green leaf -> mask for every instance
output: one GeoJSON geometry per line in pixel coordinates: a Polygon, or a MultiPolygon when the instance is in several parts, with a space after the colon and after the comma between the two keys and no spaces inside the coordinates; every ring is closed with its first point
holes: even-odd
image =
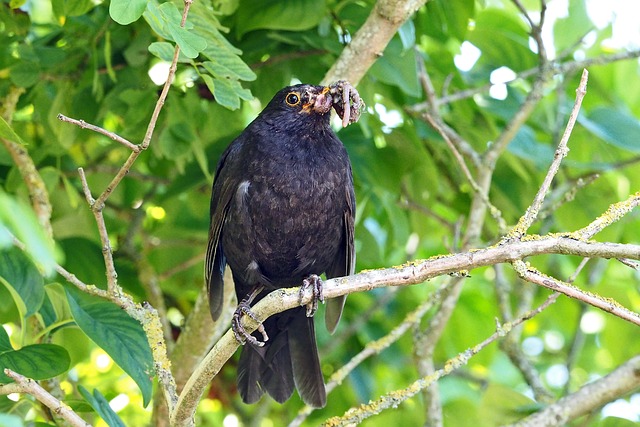
{"type": "Polygon", "coordinates": [[[4,327],[0,327],[0,353],[13,350],[13,348],[11,344],[10,339],[4,327]]]}
{"type": "Polygon", "coordinates": [[[207,61],[202,64],[207,71],[217,77],[223,77],[248,81],[252,81],[256,79],[256,75],[237,55],[230,51],[223,49],[217,49],[215,56],[212,57],[212,61],[207,61]]]}
{"type": "Polygon", "coordinates": [[[4,118],[0,117],[0,138],[1,138],[23,145],[25,145],[24,141],[18,136],[4,119],[4,118]]]}
{"type": "Polygon", "coordinates": [[[407,20],[398,30],[398,34],[402,43],[403,50],[411,49],[415,46],[416,38],[415,30],[415,26],[412,20],[407,20]]]}
{"type": "Polygon", "coordinates": [[[154,42],[149,45],[148,49],[150,53],[159,58],[165,61],[170,62],[172,61],[174,52],[174,47],[171,43],[167,42],[154,42]]]}
{"type": "Polygon", "coordinates": [[[74,319],[83,332],[105,351],[137,384],[143,395],[144,407],[148,404],[152,396],[152,378],[154,374],[152,354],[146,337],[140,323],[130,317],[122,309],[111,303],[84,296],[71,289],[66,289],[70,309],[74,319]]]}
{"type": "Polygon", "coordinates": [[[150,2],[147,10],[144,14],[145,18],[152,28],[162,37],[176,42],[185,56],[189,58],[196,58],[207,46],[207,40],[190,30],[192,26],[188,21],[184,28],[180,26],[181,19],[181,15],[174,3],[169,2],[161,4],[159,7],[154,3],[150,2]]]}
{"type": "Polygon", "coordinates": [[[185,56],[192,59],[197,57],[201,51],[203,51],[207,46],[207,41],[203,38],[186,30],[178,25],[171,23],[167,23],[168,27],[173,39],[180,47],[185,56]]]}
{"type": "Polygon", "coordinates": [[[478,62],[495,69],[505,65],[516,72],[534,67],[537,63],[537,55],[529,48],[529,36],[528,29],[522,20],[517,16],[500,9],[490,8],[483,11],[476,16],[476,24],[474,29],[468,32],[468,41],[480,49],[482,53],[478,62]]]}
{"type": "MultiPolygon", "coordinates": [[[[24,203],[6,194],[0,192],[0,236],[5,235],[9,232],[26,245],[26,252],[31,258],[35,262],[41,267],[45,275],[49,275],[53,272],[56,265],[53,242],[46,236],[33,211],[24,203]]],[[[4,239],[0,237],[0,248],[7,245],[2,244],[4,239]]]]}
{"type": "Polygon", "coordinates": [[[580,115],[578,119],[579,123],[591,132],[608,143],[635,153],[640,152],[640,144],[638,141],[638,135],[640,135],[640,122],[634,117],[625,112],[607,107],[595,108],[588,116],[580,115]]]}
{"type": "Polygon", "coordinates": [[[17,306],[21,316],[24,319],[37,312],[42,304],[44,297],[44,292],[43,279],[41,274],[25,254],[20,250],[16,248],[0,251],[0,282],[4,284],[11,294],[17,306]]]}
{"type": "Polygon", "coordinates": [[[212,181],[213,179],[209,170],[208,161],[208,156],[206,155],[205,148],[196,138],[191,140],[191,148],[196,160],[202,171],[206,177],[207,181],[212,181]]]}
{"type": "Polygon", "coordinates": [[[19,350],[6,351],[0,354],[0,383],[7,383],[13,381],[4,374],[4,369],[8,368],[29,378],[36,380],[42,380],[52,378],[65,372],[69,369],[70,363],[69,353],[63,347],[52,344],[36,344],[23,347],[19,350]]]}
{"type": "Polygon", "coordinates": [[[69,307],[64,286],[58,283],[52,283],[45,285],[45,295],[46,297],[42,307],[39,312],[42,317],[44,325],[48,328],[52,326],[56,327],[62,324],[67,323],[73,324],[73,319],[69,307]]]}
{"type": "Polygon", "coordinates": [[[251,99],[251,95],[249,91],[242,88],[240,84],[237,80],[221,79],[214,79],[207,75],[202,75],[202,77],[210,91],[212,92],[215,98],[216,102],[225,107],[234,110],[240,107],[240,99],[249,100],[251,99]]]}
{"type": "Polygon", "coordinates": [[[10,80],[17,86],[26,88],[35,85],[39,81],[40,75],[40,68],[38,63],[25,60],[18,63],[10,68],[10,80]]]}
{"type": "Polygon", "coordinates": [[[91,0],[52,0],[52,10],[57,18],[69,16],[80,16],[85,14],[94,7],[94,2],[91,0]]]}
{"type": "Polygon", "coordinates": [[[80,385],[77,388],[85,399],[102,418],[106,422],[109,427],[125,427],[125,425],[121,419],[113,410],[104,396],[95,388],[92,395],[84,386],[80,385]]]}
{"type": "Polygon", "coordinates": [[[111,0],[109,11],[111,18],[118,23],[122,25],[127,25],[139,19],[142,15],[147,5],[147,0],[111,0]]]}
{"type": "Polygon", "coordinates": [[[272,29],[296,31],[305,30],[317,26],[325,15],[326,11],[325,2],[316,0],[277,0],[265,1],[245,0],[240,2],[240,6],[236,15],[236,27],[238,38],[250,31],[260,29],[272,29]]]}
{"type": "MultiPolygon", "coordinates": [[[[175,49],[174,45],[168,42],[154,42],[149,45],[148,49],[150,53],[159,58],[165,61],[172,62],[175,49]]],[[[179,55],[178,62],[185,63],[190,62],[190,59],[185,56],[181,50],[179,55]]]]}
{"type": "Polygon", "coordinates": [[[475,0],[433,0],[427,2],[424,12],[418,12],[418,28],[430,36],[442,41],[447,41],[450,37],[454,37],[460,41],[464,41],[469,27],[469,20],[474,16],[475,10],[475,0]]]}
{"type": "Polygon", "coordinates": [[[420,96],[421,91],[416,71],[416,62],[415,49],[403,50],[402,44],[399,37],[395,36],[390,42],[385,50],[384,55],[375,62],[370,71],[370,74],[381,81],[398,87],[407,94],[416,97],[420,96]]]}
{"type": "Polygon", "coordinates": [[[561,52],[565,49],[572,47],[588,33],[593,29],[593,24],[588,15],[585,1],[572,1],[568,3],[568,11],[567,16],[557,19],[553,25],[553,40],[556,51],[561,52]]]}
{"type": "Polygon", "coordinates": [[[529,126],[523,125],[511,142],[509,143],[508,148],[509,151],[520,157],[530,161],[540,168],[546,168],[552,161],[554,154],[554,150],[550,145],[541,143],[537,141],[534,131],[529,126]]]}

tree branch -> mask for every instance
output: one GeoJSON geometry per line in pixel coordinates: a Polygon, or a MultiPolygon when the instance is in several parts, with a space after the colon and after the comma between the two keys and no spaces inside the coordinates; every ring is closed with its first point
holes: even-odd
{"type": "Polygon", "coordinates": [[[616,397],[621,396],[638,388],[640,381],[640,356],[635,356],[604,377],[589,383],[576,392],[560,399],[555,403],[536,413],[516,423],[510,425],[507,427],[548,427],[565,425],[569,421],[599,408],[616,397]]]}
{"type": "MultiPolygon", "coordinates": [[[[16,165],[27,188],[35,214],[47,237],[52,237],[53,233],[51,222],[52,209],[47,190],[44,182],[26,148],[17,142],[4,138],[0,139],[16,165]]],[[[7,123],[10,125],[13,112],[21,95],[24,91],[24,88],[12,87],[5,99],[7,100],[3,106],[0,113],[7,123]]]]}
{"type": "Polygon", "coordinates": [[[335,81],[345,79],[355,87],[366,72],[379,57],[383,55],[383,51],[400,26],[428,0],[380,0],[375,5],[366,21],[355,34],[352,40],[344,49],[339,57],[324,77],[322,84],[328,84],[335,81]]]}
{"type": "Polygon", "coordinates": [[[4,395],[14,393],[25,393],[31,395],[47,407],[54,413],[62,418],[73,427],[91,427],[91,425],[78,416],[71,408],[56,398],[38,384],[37,382],[7,368],[3,370],[5,374],[16,382],[13,384],[0,385],[0,394],[4,395]]]}

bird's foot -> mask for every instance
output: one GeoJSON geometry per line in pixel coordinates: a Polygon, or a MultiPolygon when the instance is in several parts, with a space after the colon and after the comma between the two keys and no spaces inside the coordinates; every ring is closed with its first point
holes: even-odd
{"type": "Polygon", "coordinates": [[[313,317],[318,307],[318,301],[325,303],[324,302],[323,287],[323,283],[321,279],[318,275],[312,274],[305,278],[301,287],[299,295],[300,302],[301,304],[305,293],[310,287],[312,291],[312,299],[306,306],[306,317],[313,317]]]}
{"type": "Polygon", "coordinates": [[[252,345],[262,347],[269,338],[263,325],[257,317],[251,310],[251,306],[250,305],[254,298],[259,294],[262,289],[262,287],[257,288],[246,298],[240,301],[236,309],[233,314],[231,325],[232,330],[237,341],[244,345],[247,342],[252,345]],[[260,341],[248,332],[241,321],[243,315],[246,315],[260,325],[256,330],[262,335],[263,341],[260,341]]]}
{"type": "Polygon", "coordinates": [[[342,120],[343,127],[345,127],[349,124],[358,121],[361,111],[365,106],[357,90],[346,80],[339,80],[329,86],[331,95],[333,95],[333,107],[338,115],[342,120]]]}

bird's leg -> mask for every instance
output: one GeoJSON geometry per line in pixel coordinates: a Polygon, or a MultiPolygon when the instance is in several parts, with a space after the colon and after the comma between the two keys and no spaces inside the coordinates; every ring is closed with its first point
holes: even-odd
{"type": "Polygon", "coordinates": [[[256,297],[265,287],[259,285],[253,288],[252,292],[239,302],[238,306],[234,312],[232,318],[231,327],[236,339],[243,345],[247,342],[258,347],[262,347],[269,338],[263,325],[252,311],[250,305],[256,297]],[[249,333],[246,330],[241,321],[242,315],[246,315],[259,324],[257,331],[261,333],[264,341],[260,341],[249,333]]]}
{"type": "Polygon", "coordinates": [[[323,283],[321,279],[318,275],[312,274],[303,279],[303,283],[300,289],[299,296],[300,303],[302,303],[303,298],[305,293],[310,287],[312,291],[312,299],[306,306],[307,309],[306,314],[307,317],[313,317],[318,307],[318,301],[324,302],[323,287],[323,283]]]}

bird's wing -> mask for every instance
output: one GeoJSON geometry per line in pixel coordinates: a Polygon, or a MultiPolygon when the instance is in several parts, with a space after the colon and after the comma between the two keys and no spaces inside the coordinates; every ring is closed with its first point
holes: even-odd
{"type": "Polygon", "coordinates": [[[233,196],[238,183],[229,172],[232,164],[236,162],[241,144],[232,143],[222,156],[216,170],[212,192],[210,212],[211,219],[208,242],[205,259],[205,279],[209,296],[210,313],[213,319],[217,320],[222,311],[223,293],[224,286],[223,279],[226,261],[221,245],[220,238],[223,225],[233,196]]]}
{"type": "MultiPolygon", "coordinates": [[[[349,180],[346,189],[346,208],[344,213],[342,241],[338,252],[331,267],[326,273],[328,278],[347,276],[354,273],[355,263],[354,228],[355,224],[355,198],[350,170],[349,172],[349,180]]],[[[325,315],[325,325],[330,333],[334,332],[341,317],[343,308],[346,300],[346,296],[342,296],[328,300],[325,315]]]]}

